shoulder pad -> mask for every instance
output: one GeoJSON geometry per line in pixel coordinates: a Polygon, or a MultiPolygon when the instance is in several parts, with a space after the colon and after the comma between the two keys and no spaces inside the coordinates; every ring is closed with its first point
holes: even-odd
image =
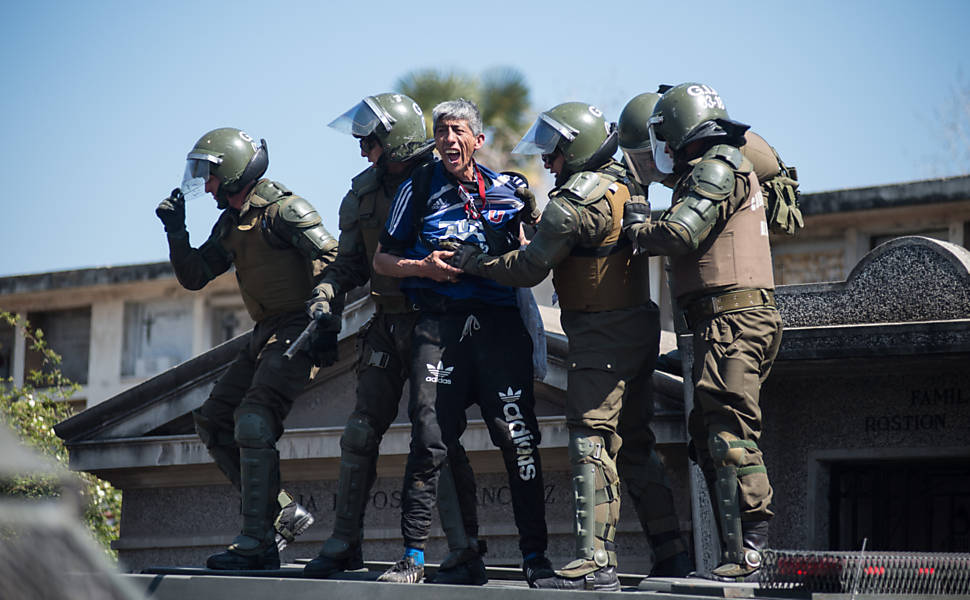
{"type": "Polygon", "coordinates": [[[336,248],[337,242],[322,224],[322,220],[309,202],[300,196],[289,195],[276,206],[276,218],[272,220],[270,227],[275,235],[289,244],[299,249],[311,258],[316,258],[336,248]]]}
{"type": "Polygon", "coordinates": [[[303,229],[320,223],[322,220],[309,202],[300,196],[293,195],[289,195],[280,203],[279,210],[279,216],[288,224],[303,229]]]}
{"type": "Polygon", "coordinates": [[[695,165],[690,173],[687,185],[689,192],[714,201],[721,201],[730,197],[734,190],[735,182],[735,169],[729,164],[717,158],[704,158],[695,165]]]}
{"type": "Polygon", "coordinates": [[[338,213],[339,223],[339,228],[342,232],[355,226],[359,219],[359,205],[360,201],[352,187],[345,195],[339,207],[338,213]]]}
{"type": "Polygon", "coordinates": [[[556,237],[564,236],[578,231],[579,225],[579,214],[575,207],[568,201],[557,196],[551,196],[549,201],[543,211],[542,216],[538,224],[539,229],[556,237]]]}
{"type": "Polygon", "coordinates": [[[352,179],[351,190],[354,194],[360,196],[380,188],[380,176],[376,168],[372,165],[357,175],[352,179]]]}
{"type": "Polygon", "coordinates": [[[745,159],[744,155],[740,149],[734,146],[724,144],[720,144],[712,147],[702,156],[701,160],[712,159],[720,160],[728,164],[734,169],[740,169],[745,159]]]}
{"type": "Polygon", "coordinates": [[[249,201],[251,207],[258,208],[270,205],[291,194],[290,190],[280,183],[266,179],[262,179],[253,188],[249,201]]]}
{"type": "Polygon", "coordinates": [[[572,175],[563,186],[559,187],[550,194],[550,198],[557,197],[562,197],[581,205],[589,205],[604,196],[611,186],[615,184],[615,179],[606,174],[589,171],[584,171],[572,175]]]}
{"type": "Polygon", "coordinates": [[[622,180],[629,177],[629,169],[623,162],[612,160],[600,169],[600,173],[613,177],[617,180],[622,180]]]}

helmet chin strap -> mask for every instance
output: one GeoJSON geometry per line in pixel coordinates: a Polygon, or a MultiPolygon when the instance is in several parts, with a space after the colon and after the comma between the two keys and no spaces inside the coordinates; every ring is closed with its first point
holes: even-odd
{"type": "Polygon", "coordinates": [[[221,209],[225,209],[229,206],[228,199],[228,194],[224,188],[223,184],[221,182],[215,193],[215,197],[217,204],[217,208],[221,209]]]}

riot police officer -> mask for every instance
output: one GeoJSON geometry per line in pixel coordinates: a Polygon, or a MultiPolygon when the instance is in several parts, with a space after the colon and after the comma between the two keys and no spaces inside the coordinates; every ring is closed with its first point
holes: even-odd
{"type": "Polygon", "coordinates": [[[751,161],[741,151],[748,126],[730,119],[720,96],[711,86],[687,82],[669,89],[656,101],[647,128],[655,166],[661,173],[676,175],[671,207],[656,221],[652,221],[647,203],[627,202],[623,229],[639,250],[670,257],[671,291],[693,335],[694,406],[688,420],[692,458],[699,464],[711,490],[723,548],[722,564],[713,571],[713,577],[736,581],[752,575],[760,566],[772,514],[772,491],[758,444],[761,435],[760,386],[768,375],[781,341],[782,324],[774,302],[774,286],[763,194],[751,161]]]}
{"type": "MultiPolygon", "coordinates": [[[[337,241],[327,232],[313,206],[280,183],[261,178],[268,166],[268,150],[264,139],[259,143],[240,129],[218,128],[203,135],[188,154],[184,184],[159,204],[156,213],[165,226],[172,265],[182,287],[198,291],[214,278],[233,267],[245,306],[256,324],[246,343],[201,407],[193,412],[196,429],[217,465],[241,493],[242,529],[226,551],[209,557],[206,564],[211,569],[279,569],[279,553],[274,526],[280,492],[279,454],[275,446],[294,399],[307,383],[313,363],[328,365],[336,356],[336,331],[325,327],[313,346],[288,360],[282,355],[310,321],[303,308],[320,272],[335,257],[337,241]],[[207,241],[198,248],[191,247],[185,225],[185,198],[212,193],[222,211],[207,241]]],[[[283,529],[290,537],[308,525],[307,513],[290,502],[283,529]]]]}
{"type": "MultiPolygon", "coordinates": [[[[745,133],[741,153],[751,162],[762,189],[770,231],[792,235],[803,227],[803,220],[799,205],[797,170],[782,161],[777,151],[763,137],[749,129],[745,133]]],[[[643,93],[630,100],[624,108],[618,120],[619,145],[624,157],[624,161],[631,173],[644,188],[645,196],[649,183],[658,182],[672,189],[677,180],[676,173],[663,173],[658,170],[653,159],[648,127],[653,110],[662,93],[673,86],[660,85],[657,93],[643,93]]]]}
{"type": "Polygon", "coordinates": [[[525,248],[494,257],[465,246],[452,260],[466,272],[516,286],[535,286],[551,271],[561,310],[562,326],[569,339],[566,413],[576,506],[576,558],[551,577],[536,579],[539,588],[618,590],[616,547],[614,541],[620,506],[619,483],[622,478],[658,558],[657,574],[686,575],[690,565],[680,533],[671,491],[655,448],[655,438],[648,425],[654,413],[650,385],[659,347],[659,310],[649,297],[647,256],[634,256],[629,240],[620,234],[624,202],[643,193],[624,167],[611,159],[617,148],[616,124],[608,124],[599,108],[580,102],[568,102],[543,112],[512,152],[538,154],[556,179],[532,242],[525,248]]]}
{"type": "MultiPolygon", "coordinates": [[[[409,376],[411,336],[419,313],[400,289],[400,280],[373,272],[373,257],[393,198],[400,184],[410,178],[413,169],[432,162],[433,141],[428,138],[421,107],[404,94],[384,93],[366,97],[328,125],[359,140],[361,155],[372,164],[351,180],[351,187],[341,203],[339,249],[336,261],[327,267],[307,306],[312,317],[334,313],[335,305],[346,292],[369,282],[376,313],[358,333],[357,401],[341,440],[341,462],[333,533],[316,557],[306,565],[304,575],[324,578],[339,571],[363,568],[361,549],[363,513],[374,481],[380,441],[397,414],[400,395],[409,376]]],[[[380,580],[417,583],[423,575],[423,551],[434,498],[434,490],[409,494],[421,500],[420,505],[402,512],[402,528],[410,560],[380,576],[380,580]]],[[[466,508],[443,516],[445,533],[452,536],[461,528],[477,532],[474,477],[463,449],[459,446],[450,458],[453,474],[464,493],[466,508]],[[453,515],[463,515],[470,521],[465,526],[447,521],[453,515]]],[[[456,501],[457,488],[450,479],[438,485],[445,488],[440,505],[456,501]]],[[[406,489],[415,483],[408,475],[404,484],[406,489]]]]}

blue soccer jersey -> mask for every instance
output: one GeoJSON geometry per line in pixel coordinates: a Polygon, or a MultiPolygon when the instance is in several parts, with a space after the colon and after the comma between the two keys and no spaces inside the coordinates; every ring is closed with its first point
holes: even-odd
{"type": "MultiPolygon", "coordinates": [[[[426,199],[416,197],[413,178],[404,182],[396,193],[381,240],[382,247],[388,252],[410,259],[422,259],[435,250],[442,250],[442,241],[451,240],[474,244],[487,253],[495,254],[508,250],[501,248],[489,248],[489,241],[517,234],[508,230],[517,224],[516,216],[524,205],[514,194],[516,188],[526,184],[522,179],[508,174],[500,174],[480,165],[476,165],[485,189],[484,202],[477,190],[468,191],[446,172],[439,160],[434,164],[426,199]]],[[[415,300],[414,290],[425,289],[454,300],[475,299],[488,304],[510,306],[515,305],[515,289],[491,280],[463,273],[456,283],[438,282],[426,278],[410,277],[403,280],[401,288],[415,300]]]]}

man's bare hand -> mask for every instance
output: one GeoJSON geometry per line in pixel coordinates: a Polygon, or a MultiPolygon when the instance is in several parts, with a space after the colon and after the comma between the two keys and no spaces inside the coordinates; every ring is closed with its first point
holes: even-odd
{"type": "Polygon", "coordinates": [[[438,282],[456,282],[462,271],[450,265],[445,261],[453,256],[455,252],[449,251],[435,250],[421,261],[421,276],[431,279],[438,282]]]}

